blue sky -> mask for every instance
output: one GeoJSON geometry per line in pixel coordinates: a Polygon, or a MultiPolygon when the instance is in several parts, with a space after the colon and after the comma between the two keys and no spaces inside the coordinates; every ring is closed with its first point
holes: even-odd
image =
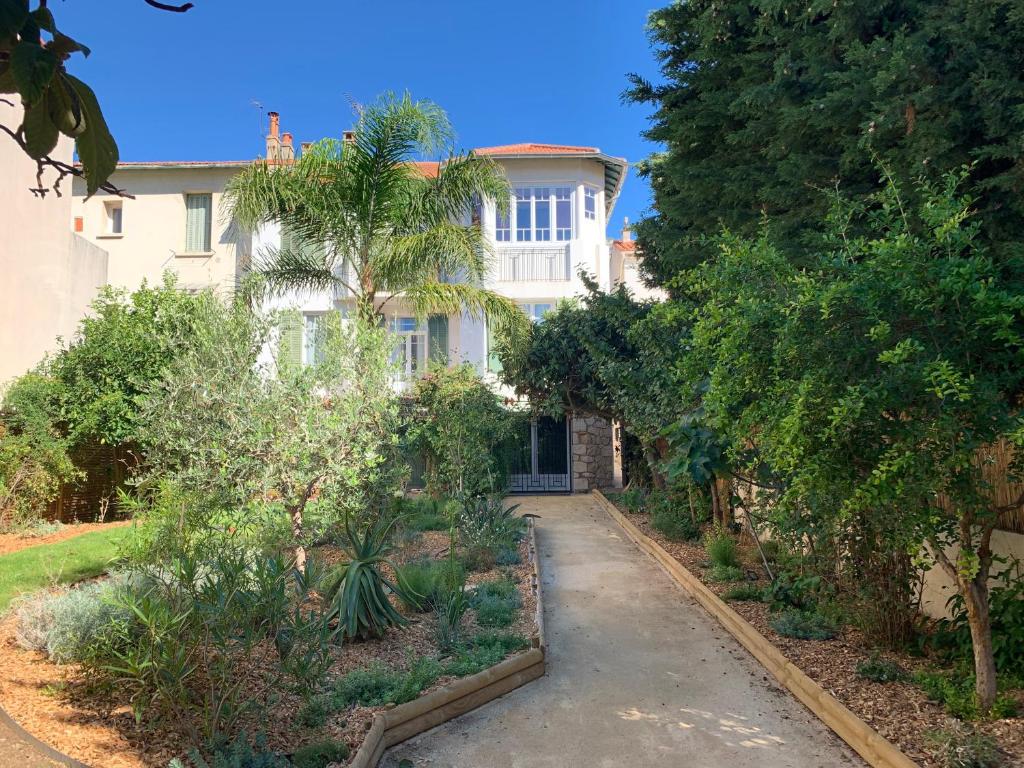
{"type": "MultiPolygon", "coordinates": [[[[417,98],[431,98],[447,110],[463,147],[534,141],[594,146],[635,163],[654,148],[639,136],[647,125],[648,107],[620,104],[628,71],[655,77],[656,63],[645,34],[646,16],[660,0],[519,0],[507,4],[450,0],[313,0],[301,3],[255,0],[198,0],[187,14],[155,11],[140,0],[71,0],[53,5],[59,28],[94,49],[90,59],[74,58],[68,68],[95,88],[125,160],[245,159],[262,153],[266,111],[277,111],[297,143],[337,135],[352,123],[350,100],[366,102],[385,90],[408,90],[417,98]]],[[[649,206],[649,189],[631,170],[608,232],[616,236],[624,215],[634,220],[649,206]]]]}

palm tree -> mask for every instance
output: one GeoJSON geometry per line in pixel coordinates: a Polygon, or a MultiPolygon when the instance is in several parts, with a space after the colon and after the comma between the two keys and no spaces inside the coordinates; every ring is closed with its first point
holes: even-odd
{"type": "Polygon", "coordinates": [[[343,289],[362,320],[379,324],[390,301],[402,302],[416,315],[465,313],[483,318],[511,344],[524,337],[530,324],[512,301],[482,287],[492,262],[492,249],[478,222],[462,224],[475,202],[490,197],[501,209],[509,205],[510,190],[499,165],[488,158],[454,152],[452,127],[444,111],[433,103],[387,93],[371,106],[360,108],[353,139],[342,141],[326,139],[310,147],[292,164],[255,163],[233,179],[225,193],[229,212],[240,225],[251,228],[278,221],[284,234],[280,248],[269,248],[258,254],[255,267],[273,291],[343,289]],[[417,155],[444,158],[432,163],[414,162],[417,155]]]}

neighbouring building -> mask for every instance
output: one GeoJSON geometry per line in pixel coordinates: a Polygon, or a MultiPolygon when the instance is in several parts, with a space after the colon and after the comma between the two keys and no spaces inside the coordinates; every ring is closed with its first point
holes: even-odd
{"type": "MultiPolygon", "coordinates": [[[[36,184],[37,164],[27,156],[14,141],[5,136],[0,138],[0,230],[0,262],[3,272],[0,282],[0,385],[32,368],[58,346],[58,337],[71,338],[98,290],[107,280],[107,254],[100,246],[72,232],[68,226],[74,201],[70,181],[65,179],[59,194],[51,189],[42,197],[30,191],[36,184]]],[[[0,122],[9,126],[21,125],[21,106],[13,107],[0,100],[0,122]]],[[[72,157],[72,141],[62,135],[51,156],[70,164],[72,157]]],[[[42,177],[43,186],[51,186],[57,177],[55,171],[47,170],[42,177]]]]}
{"type": "MultiPolygon", "coordinates": [[[[621,240],[609,242],[605,234],[627,172],[627,161],[588,146],[524,143],[474,149],[475,154],[492,158],[503,168],[512,189],[508,215],[500,215],[494,201],[484,200],[477,211],[465,211],[465,223],[477,216],[495,251],[495,265],[487,286],[513,299],[536,323],[560,301],[583,293],[581,270],[594,276],[604,291],[624,282],[640,295],[648,295],[636,275],[637,254],[627,227],[621,240]]],[[[211,286],[232,291],[261,250],[281,245],[281,229],[273,223],[251,233],[241,231],[223,215],[222,194],[232,176],[253,161],[122,162],[111,180],[131,192],[135,199],[98,195],[86,201],[80,188],[76,188],[72,227],[110,252],[109,280],[112,284],[134,289],[144,280],[157,281],[165,270],[172,270],[186,290],[211,286]]],[[[569,491],[611,486],[617,476],[610,425],[600,419],[578,417],[564,421],[540,420],[532,425],[524,465],[512,473],[513,491],[569,491]]],[[[485,321],[464,314],[419,320],[400,301],[389,304],[388,320],[396,336],[395,358],[405,383],[425,371],[429,362],[470,363],[497,386],[498,362],[485,321]]],[[[278,297],[273,305],[298,311],[303,342],[288,346],[302,360],[314,359],[319,317],[327,312],[351,310],[354,301],[342,291],[278,297]]],[[[293,135],[280,132],[279,116],[272,112],[264,162],[287,163],[295,158],[293,135]]],[[[436,164],[418,163],[421,173],[436,173],[436,164]]]]}

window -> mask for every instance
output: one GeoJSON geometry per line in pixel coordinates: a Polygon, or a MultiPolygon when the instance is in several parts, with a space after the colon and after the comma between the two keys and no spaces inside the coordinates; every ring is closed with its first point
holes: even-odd
{"type": "Polygon", "coordinates": [[[518,305],[520,309],[534,323],[540,323],[544,321],[544,316],[552,310],[552,303],[524,303],[518,305]]]}
{"type": "Polygon", "coordinates": [[[326,331],[322,314],[305,314],[305,331],[303,343],[303,362],[308,365],[321,363],[324,359],[325,333],[326,331]]]}
{"type": "Polygon", "coordinates": [[[397,338],[391,357],[392,363],[398,367],[400,375],[411,377],[425,370],[426,366],[427,338],[427,331],[414,317],[399,317],[392,321],[391,328],[397,338]]]}
{"type": "Polygon", "coordinates": [[[533,205],[531,189],[527,188],[516,188],[515,193],[516,240],[520,242],[529,241],[533,240],[532,221],[532,215],[533,205]]]}
{"type": "Polygon", "coordinates": [[[555,205],[556,213],[556,239],[559,241],[567,241],[572,239],[572,201],[571,188],[567,187],[559,187],[554,190],[555,205]]]}
{"type": "Polygon", "coordinates": [[[123,233],[123,207],[120,201],[110,202],[105,203],[106,222],[105,233],[113,235],[119,235],[123,233]]]}
{"type": "Polygon", "coordinates": [[[211,250],[212,195],[208,193],[190,193],[186,196],[186,211],[187,215],[185,251],[189,253],[205,253],[211,250]]]}
{"type": "Polygon", "coordinates": [[[596,201],[597,191],[593,188],[588,186],[584,188],[584,215],[587,220],[596,220],[596,201]]]}
{"type": "Polygon", "coordinates": [[[514,228],[516,242],[533,242],[568,241],[573,238],[572,187],[517,187],[514,191],[510,215],[504,216],[497,212],[495,218],[495,237],[498,242],[509,242],[514,228]]]}

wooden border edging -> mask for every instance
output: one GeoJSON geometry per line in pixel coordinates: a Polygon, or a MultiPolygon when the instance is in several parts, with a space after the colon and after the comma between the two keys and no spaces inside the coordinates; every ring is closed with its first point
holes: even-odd
{"type": "Polygon", "coordinates": [[[539,553],[537,547],[534,521],[530,518],[528,536],[528,549],[533,568],[532,581],[537,603],[536,616],[538,631],[531,640],[532,647],[523,653],[510,657],[477,674],[456,680],[444,687],[411,701],[375,715],[367,736],[347,768],[375,768],[386,749],[475,709],[545,674],[546,646],[540,576],[539,553]]]}
{"type": "Polygon", "coordinates": [[[594,490],[593,494],[634,543],[652,557],[765,667],[773,676],[813,713],[874,768],[920,768],[917,764],[824,689],[790,661],[766,638],[730,607],[663,548],[647,536],[621,513],[600,491],[594,490]]]}
{"type": "Polygon", "coordinates": [[[36,737],[24,728],[0,706],[0,723],[9,729],[29,747],[45,758],[68,768],[90,768],[84,764],[62,753],[36,737]]]}

